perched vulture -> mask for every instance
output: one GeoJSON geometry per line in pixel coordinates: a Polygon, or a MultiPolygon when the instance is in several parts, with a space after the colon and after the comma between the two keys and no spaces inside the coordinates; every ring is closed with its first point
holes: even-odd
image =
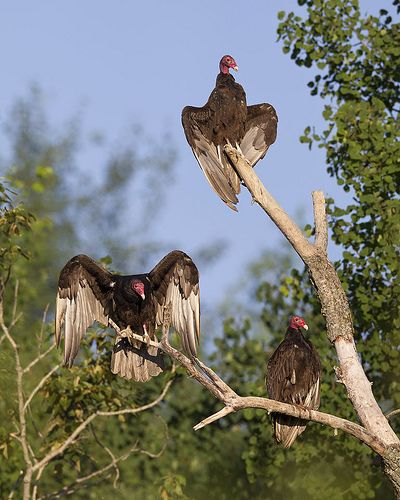
{"type": "MultiPolygon", "coordinates": [[[[308,327],[303,318],[294,315],[291,319],[284,339],[269,359],[267,370],[267,387],[269,398],[286,403],[291,403],[315,410],[319,409],[320,399],[320,383],[321,365],[319,356],[312,343],[303,336],[301,329],[308,330],[308,327]]],[[[297,436],[301,434],[305,429],[307,421],[281,414],[273,413],[272,416],[276,441],[282,443],[285,448],[290,448],[297,436]]]]}
{"type": "Polygon", "coordinates": [[[216,85],[204,107],[185,107],[182,112],[182,122],[186,138],[199,164],[212,188],[229,207],[236,211],[235,205],[238,201],[237,195],[240,191],[240,180],[224,150],[224,145],[229,144],[241,151],[252,166],[264,157],[269,147],[276,140],[278,119],[275,110],[271,105],[266,103],[247,106],[245,91],[229,72],[230,67],[237,72],[238,68],[234,58],[226,54],[220,61],[220,71],[216,80],[216,85]]]}
{"type": "MultiPolygon", "coordinates": [[[[198,270],[190,257],[181,251],[175,250],[166,255],[149,273],[126,276],[115,275],[101,267],[91,258],[85,255],[75,256],[65,265],[60,274],[56,302],[55,334],[57,345],[60,344],[62,328],[64,324],[64,364],[71,367],[79,349],[80,343],[88,327],[96,321],[108,325],[110,319],[122,330],[130,326],[132,332],[144,336],[144,340],[155,339],[155,329],[163,323],[163,306],[171,302],[171,323],[180,335],[184,349],[191,356],[195,357],[200,333],[200,303],[198,270]]],[[[111,370],[122,377],[144,382],[163,371],[162,355],[157,348],[128,337],[117,336],[111,360],[111,370]]]]}

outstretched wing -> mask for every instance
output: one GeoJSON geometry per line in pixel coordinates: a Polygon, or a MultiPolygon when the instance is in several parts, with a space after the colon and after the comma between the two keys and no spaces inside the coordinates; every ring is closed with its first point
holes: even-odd
{"type": "Polygon", "coordinates": [[[163,321],[164,306],[171,302],[171,323],[180,335],[184,348],[189,355],[196,356],[200,333],[200,303],[199,276],[197,268],[190,257],[183,252],[176,250],[171,252],[162,259],[148,275],[150,281],[152,286],[156,311],[156,324],[161,325],[163,321]]]}
{"type": "Polygon", "coordinates": [[[112,274],[102,268],[92,259],[85,255],[79,255],[74,257],[65,265],[60,274],[56,302],[55,334],[57,345],[60,345],[62,328],[64,324],[64,362],[67,366],[71,367],[78,352],[81,340],[87,329],[95,320],[107,325],[112,306],[112,299],[114,282],[112,274]]]}
{"type": "Polygon", "coordinates": [[[202,108],[198,108],[189,106],[185,107],[182,112],[182,123],[185,133],[186,138],[199,164],[212,188],[229,207],[236,211],[235,205],[238,201],[237,195],[240,191],[240,180],[231,166],[228,161],[221,146],[215,145],[212,141],[212,137],[214,121],[214,111],[207,105],[202,108]]]}
{"type": "Polygon", "coordinates": [[[240,144],[240,148],[243,154],[251,164],[253,166],[261,159],[263,158],[268,150],[269,146],[275,142],[277,134],[277,128],[278,118],[275,110],[272,105],[265,103],[247,107],[247,117],[245,127],[245,134],[240,144]]]}

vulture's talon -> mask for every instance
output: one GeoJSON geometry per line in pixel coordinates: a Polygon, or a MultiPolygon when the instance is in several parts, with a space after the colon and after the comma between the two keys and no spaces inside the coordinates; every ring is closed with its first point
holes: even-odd
{"type": "Polygon", "coordinates": [[[133,351],[133,349],[127,337],[122,337],[120,341],[116,343],[113,349],[113,352],[116,353],[122,350],[123,350],[126,357],[128,356],[127,352],[129,351],[133,351]]]}

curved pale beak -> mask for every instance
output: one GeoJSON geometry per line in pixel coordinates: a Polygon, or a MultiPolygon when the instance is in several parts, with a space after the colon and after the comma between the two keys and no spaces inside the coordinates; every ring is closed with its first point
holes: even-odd
{"type": "Polygon", "coordinates": [[[301,327],[307,331],[309,328],[307,324],[305,324],[301,327]]]}
{"type": "Polygon", "coordinates": [[[140,295],[143,301],[144,299],[145,301],[145,294],[143,293],[144,294],[140,294],[140,295]]]}
{"type": "Polygon", "coordinates": [[[237,72],[238,70],[238,66],[236,65],[232,67],[233,70],[237,72]]]}

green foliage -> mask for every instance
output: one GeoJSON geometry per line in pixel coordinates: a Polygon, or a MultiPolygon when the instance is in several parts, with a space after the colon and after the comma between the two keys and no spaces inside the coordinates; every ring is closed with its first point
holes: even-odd
{"type": "Polygon", "coordinates": [[[339,207],[330,201],[330,224],[334,241],[343,248],[343,258],[337,266],[351,303],[360,351],[367,374],[374,383],[374,393],[384,405],[397,407],[400,402],[400,394],[395,374],[400,362],[399,298],[400,294],[400,200],[399,196],[400,178],[400,129],[397,106],[400,98],[399,83],[400,27],[387,10],[381,9],[378,15],[362,16],[357,1],[301,2],[307,4],[307,16],[304,20],[289,13],[279,26],[278,33],[297,65],[320,69],[309,84],[312,94],[329,100],[323,114],[327,124],[325,130],[312,135],[311,127],[307,127],[301,140],[311,145],[315,143],[326,151],[327,171],[352,197],[352,203],[345,207],[339,207]]]}
{"type": "Polygon", "coordinates": [[[10,190],[4,183],[0,183],[0,259],[1,281],[2,285],[6,281],[10,273],[12,264],[21,256],[28,258],[28,250],[21,246],[21,237],[23,233],[29,231],[34,220],[34,216],[26,210],[23,205],[15,205],[15,193],[10,190]]]}

